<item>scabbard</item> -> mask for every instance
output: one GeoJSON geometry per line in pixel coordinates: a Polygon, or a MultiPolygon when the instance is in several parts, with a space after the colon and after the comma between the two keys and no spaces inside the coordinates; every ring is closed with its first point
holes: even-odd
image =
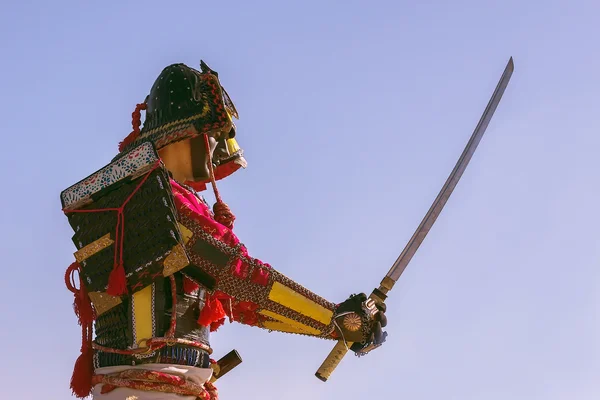
{"type": "Polygon", "coordinates": [[[243,362],[238,352],[234,349],[227,354],[216,362],[212,367],[214,372],[210,382],[214,382],[219,379],[243,362]]]}

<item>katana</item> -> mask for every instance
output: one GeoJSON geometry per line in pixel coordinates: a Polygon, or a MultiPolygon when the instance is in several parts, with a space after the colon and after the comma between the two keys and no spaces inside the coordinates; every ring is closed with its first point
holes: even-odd
{"type": "MultiPolygon", "coordinates": [[[[476,127],[455,166],[427,213],[399,256],[381,282],[380,286],[373,291],[365,303],[365,307],[372,312],[372,315],[376,314],[376,304],[383,304],[387,296],[408,265],[438,217],[462,176],[485,132],[509,82],[514,70],[514,65],[511,57],[476,127]]],[[[327,381],[330,376],[346,354],[352,344],[343,340],[339,340],[332,350],[315,375],[322,381],[327,381]]],[[[361,352],[366,353],[379,346],[370,345],[361,352]]]]}

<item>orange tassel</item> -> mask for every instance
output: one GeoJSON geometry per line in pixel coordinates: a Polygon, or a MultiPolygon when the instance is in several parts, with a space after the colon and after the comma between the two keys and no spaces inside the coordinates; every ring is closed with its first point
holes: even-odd
{"type": "Polygon", "coordinates": [[[112,270],[109,277],[109,281],[107,289],[107,294],[114,296],[119,296],[123,295],[127,293],[127,284],[125,272],[124,267],[121,263],[112,270]]]}

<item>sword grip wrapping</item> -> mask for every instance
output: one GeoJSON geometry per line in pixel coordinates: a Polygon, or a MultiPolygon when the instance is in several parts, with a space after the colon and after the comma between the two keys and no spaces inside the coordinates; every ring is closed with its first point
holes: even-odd
{"type": "Polygon", "coordinates": [[[330,376],[337,367],[348,351],[348,348],[354,344],[349,342],[345,344],[343,340],[339,340],[319,368],[315,374],[317,378],[324,382],[328,380],[330,376]]]}

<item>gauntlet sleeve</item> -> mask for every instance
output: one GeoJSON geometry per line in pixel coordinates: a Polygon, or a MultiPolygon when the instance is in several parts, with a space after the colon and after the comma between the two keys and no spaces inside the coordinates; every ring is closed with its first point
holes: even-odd
{"type": "Polygon", "coordinates": [[[307,335],[330,339],[336,339],[333,317],[337,305],[310,291],[274,269],[269,265],[249,255],[246,248],[229,229],[215,221],[206,203],[175,182],[172,182],[175,202],[178,213],[179,225],[186,242],[186,249],[193,266],[186,268],[183,272],[194,281],[206,287],[211,294],[206,298],[208,308],[223,310],[214,314],[220,320],[207,320],[215,328],[224,321],[224,314],[232,320],[245,324],[270,330],[307,335]]]}

